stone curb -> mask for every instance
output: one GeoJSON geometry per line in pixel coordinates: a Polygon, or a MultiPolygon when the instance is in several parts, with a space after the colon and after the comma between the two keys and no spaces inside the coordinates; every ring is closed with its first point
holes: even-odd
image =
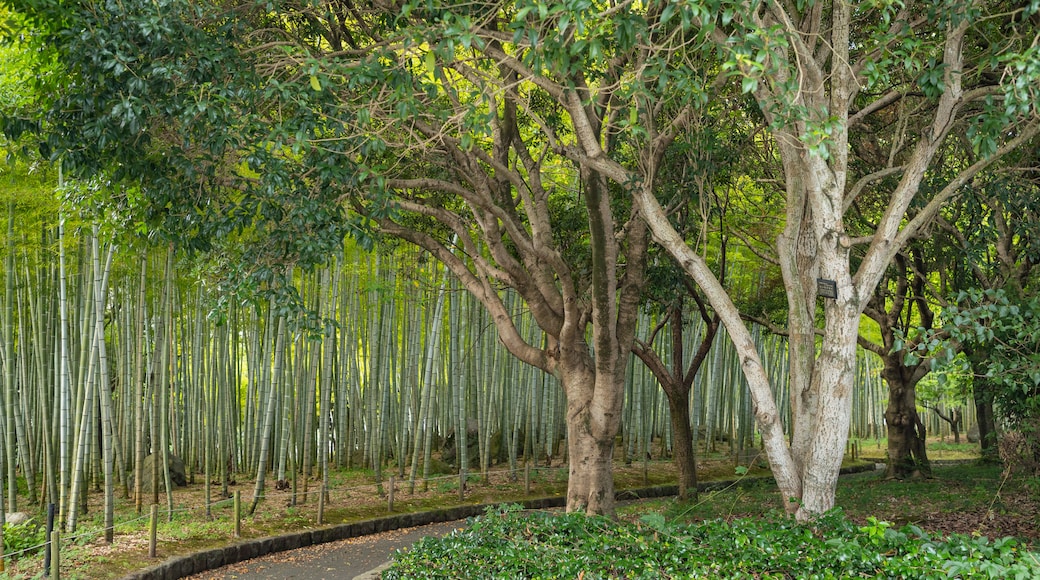
{"type": "MultiPolygon", "coordinates": [[[[222,547],[170,558],[160,563],[124,576],[122,580],[174,580],[269,554],[394,530],[468,518],[483,514],[489,507],[517,504],[523,505],[527,509],[545,509],[565,506],[565,496],[556,496],[523,500],[459,506],[438,510],[395,515],[280,535],[244,541],[222,547]]],[[[618,491],[615,498],[622,501],[672,496],[678,493],[678,485],[666,485],[618,491]]],[[[698,491],[715,491],[737,483],[740,479],[706,482],[698,484],[698,491]]],[[[873,470],[873,464],[842,468],[841,475],[873,470]]],[[[755,481],[772,479],[772,477],[754,477],[755,481]]]]}
{"type": "MultiPolygon", "coordinates": [[[[395,515],[240,542],[187,555],[173,557],[155,565],[124,576],[122,580],[173,580],[273,553],[282,552],[335,541],[434,523],[464,519],[483,514],[488,507],[503,504],[476,504],[431,511],[395,515]]],[[[564,506],[564,497],[550,497],[503,503],[507,504],[518,503],[529,509],[541,509],[564,506]]]]}

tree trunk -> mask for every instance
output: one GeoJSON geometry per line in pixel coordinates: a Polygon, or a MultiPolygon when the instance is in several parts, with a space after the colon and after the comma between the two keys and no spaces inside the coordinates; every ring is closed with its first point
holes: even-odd
{"type": "MultiPolygon", "coordinates": [[[[803,519],[833,508],[838,473],[844,453],[851,417],[851,395],[856,366],[856,345],[861,307],[860,298],[849,271],[848,252],[839,243],[840,237],[834,234],[841,224],[833,223],[818,251],[819,275],[836,282],[838,298],[824,301],[825,323],[821,353],[814,361],[808,391],[812,396],[804,399],[804,418],[793,425],[794,429],[809,429],[809,436],[793,437],[807,442],[805,449],[788,446],[769,380],[757,351],[755,343],[732,301],[701,257],[690,250],[685,241],[670,225],[660,206],[648,191],[641,191],[638,199],[653,230],[655,240],[662,244],[699,285],[728,331],[737,351],[755,403],[755,414],[774,476],[785,498],[799,498],[801,502],[786,502],[785,509],[803,519]]],[[[792,366],[797,355],[792,353],[792,366]]]]}
{"type": "Polygon", "coordinates": [[[590,231],[591,267],[591,345],[585,342],[586,314],[577,304],[568,304],[559,338],[559,377],[567,398],[568,458],[570,473],[567,496],[567,510],[614,516],[614,486],[612,472],[613,449],[620,422],[624,391],[624,377],[633,344],[638,310],[638,299],[644,280],[647,233],[645,222],[639,217],[632,220],[628,238],[627,268],[624,279],[619,282],[617,270],[619,247],[614,237],[610,201],[604,176],[582,169],[590,231]]]}
{"type": "Polygon", "coordinates": [[[704,323],[699,347],[687,368],[684,362],[684,340],[683,303],[681,299],[672,307],[668,317],[671,334],[671,368],[669,369],[648,343],[636,342],[633,351],[654,375],[666,396],[670,411],[673,457],[679,473],[679,499],[687,499],[688,490],[693,490],[693,497],[697,495],[695,443],[691,428],[689,405],[689,398],[694,379],[707,357],[720,325],[719,316],[709,316],[706,308],[699,296],[693,294],[704,323]]]}
{"type": "Polygon", "coordinates": [[[615,438],[619,427],[621,396],[605,397],[618,401],[604,406],[599,395],[605,389],[613,389],[620,394],[623,385],[615,384],[614,377],[596,376],[590,368],[582,371],[565,373],[562,380],[567,399],[567,414],[569,473],[567,496],[567,512],[580,511],[614,516],[614,484],[612,470],[612,462],[615,438]]]}
{"type": "Polygon", "coordinates": [[[143,472],[142,468],[145,455],[145,430],[144,387],[145,375],[144,352],[146,339],[145,330],[147,279],[147,257],[142,253],[140,260],[140,283],[135,315],[135,322],[136,326],[134,352],[134,429],[134,501],[137,514],[141,514],[143,510],[143,489],[142,484],[143,472]]]}
{"type": "MultiPolygon", "coordinates": [[[[14,279],[14,201],[8,203],[8,226],[7,230],[8,240],[5,272],[6,288],[4,303],[4,332],[3,345],[4,351],[3,364],[5,380],[4,394],[5,408],[4,424],[6,428],[4,435],[5,456],[7,465],[8,487],[8,498],[7,511],[17,512],[17,489],[15,445],[16,441],[15,420],[15,409],[17,408],[15,379],[13,317],[14,279]]],[[[31,465],[22,465],[28,476],[31,472],[31,465]]]]}
{"type": "Polygon", "coordinates": [[[926,435],[924,425],[916,411],[916,380],[907,377],[900,360],[903,353],[897,352],[884,357],[885,367],[882,374],[889,387],[889,400],[885,414],[888,437],[888,459],[886,473],[886,478],[898,479],[928,477],[932,475],[926,452],[926,435]]]}
{"type": "MultiPolygon", "coordinates": [[[[848,272],[847,257],[839,259],[845,271],[836,270],[826,259],[821,260],[821,275],[838,281],[839,298],[827,300],[824,307],[826,319],[823,344],[811,381],[812,389],[819,394],[808,455],[800,461],[802,485],[802,505],[793,511],[802,522],[815,514],[823,513],[834,507],[837,481],[847,442],[851,417],[851,397],[856,367],[856,342],[859,328],[860,308],[848,272]]],[[[769,455],[771,463],[774,455],[769,455]]]]}
{"type": "MultiPolygon", "coordinates": [[[[156,389],[158,405],[155,412],[158,426],[159,456],[153,464],[158,466],[161,458],[161,469],[165,490],[168,521],[172,521],[174,510],[173,494],[170,472],[171,434],[170,406],[171,398],[170,392],[174,391],[176,379],[175,332],[173,309],[175,288],[174,283],[174,249],[172,245],[167,249],[164,297],[164,316],[166,320],[164,326],[165,338],[160,359],[162,366],[159,383],[156,389]]],[[[158,478],[156,476],[154,490],[158,489],[158,478]]],[[[171,451],[176,453],[176,447],[171,451]]]]}
{"type": "Polygon", "coordinates": [[[95,335],[97,339],[97,351],[99,372],[98,391],[100,406],[104,490],[104,530],[105,542],[112,544],[114,537],[114,480],[113,476],[114,462],[114,436],[113,415],[104,327],[108,279],[111,270],[114,248],[110,245],[107,249],[103,270],[101,264],[98,234],[99,228],[95,223],[92,239],[92,251],[95,291],[95,335]]]}
{"type": "MultiPolygon", "coordinates": [[[[70,450],[72,443],[72,427],[70,421],[71,393],[69,329],[69,306],[68,302],[64,223],[63,217],[59,216],[58,235],[59,261],[59,314],[60,318],[58,363],[59,367],[58,423],[59,473],[59,508],[58,519],[63,521],[70,510],[70,504],[73,500],[70,496],[71,479],[70,466],[70,450]]],[[[59,186],[63,183],[59,164],[59,186]]]]}
{"type": "Polygon", "coordinates": [[[976,409],[976,422],[978,427],[981,459],[986,462],[994,462],[999,461],[999,453],[997,447],[997,438],[995,417],[993,403],[993,392],[990,382],[979,369],[983,368],[988,353],[966,346],[963,351],[968,360],[973,372],[973,397],[976,409]]]}
{"type": "Polygon", "coordinates": [[[416,434],[414,438],[413,452],[409,475],[409,493],[414,493],[415,480],[417,475],[420,454],[424,454],[424,492],[427,486],[430,468],[429,461],[424,453],[430,447],[433,434],[431,418],[431,400],[434,387],[434,369],[436,360],[437,348],[443,323],[443,312],[448,284],[448,280],[445,276],[438,292],[432,317],[428,319],[429,329],[426,340],[422,379],[420,384],[421,388],[419,414],[416,425],[416,434]]]}
{"type": "Polygon", "coordinates": [[[999,460],[999,455],[997,447],[997,436],[992,392],[988,381],[976,375],[973,389],[973,395],[975,402],[977,423],[979,431],[979,439],[981,450],[981,457],[983,461],[994,462],[999,460]]]}
{"type": "Polygon", "coordinates": [[[675,397],[668,395],[673,446],[674,462],[678,470],[678,477],[679,499],[686,500],[691,490],[694,498],[697,494],[697,484],[696,461],[690,419],[688,398],[690,393],[688,388],[683,395],[675,397]]]}

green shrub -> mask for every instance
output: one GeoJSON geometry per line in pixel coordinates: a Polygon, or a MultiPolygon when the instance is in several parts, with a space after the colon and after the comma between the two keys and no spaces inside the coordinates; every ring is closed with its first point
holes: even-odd
{"type": "Polygon", "coordinates": [[[384,579],[477,578],[776,578],[832,579],[837,578],[987,578],[1040,578],[1040,556],[1021,551],[1015,539],[990,540],[965,536],[936,539],[913,525],[896,529],[889,523],[871,519],[865,527],[851,523],[837,510],[806,526],[779,514],[763,519],[716,520],[693,525],[673,525],[654,513],[635,524],[575,514],[522,513],[519,507],[491,511],[472,521],[468,529],[443,538],[425,538],[407,552],[397,553],[393,564],[382,574],[384,579]]]}
{"type": "Polygon", "coordinates": [[[38,551],[45,541],[45,531],[31,519],[22,523],[14,525],[5,523],[3,527],[3,546],[5,555],[18,552],[31,553],[38,551]]]}

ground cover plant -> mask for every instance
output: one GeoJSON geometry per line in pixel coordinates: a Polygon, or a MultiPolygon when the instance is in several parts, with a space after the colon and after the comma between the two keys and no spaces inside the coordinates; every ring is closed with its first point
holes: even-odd
{"type": "Polygon", "coordinates": [[[430,578],[885,578],[1034,578],[1040,575],[1040,554],[1024,550],[1015,538],[993,539],[957,534],[945,538],[933,535],[912,524],[899,527],[871,517],[865,525],[855,524],[837,509],[803,525],[776,512],[763,518],[718,519],[696,524],[672,523],[659,513],[646,514],[638,521],[618,521],[583,514],[525,513],[517,506],[489,510],[483,517],[475,519],[468,529],[443,538],[427,538],[397,556],[392,566],[382,575],[383,580],[430,578]]]}
{"type": "MultiPolygon", "coordinates": [[[[232,500],[221,496],[219,485],[210,485],[211,496],[209,515],[205,508],[206,486],[200,477],[186,486],[174,488],[172,518],[161,506],[158,527],[158,552],[156,558],[148,558],[148,509],[137,515],[132,498],[116,497],[114,542],[109,544],[104,541],[103,494],[92,489],[88,494],[88,507],[75,534],[62,536],[62,578],[98,580],[120,578],[135,570],[161,562],[165,559],[240,541],[233,536],[232,500]]],[[[560,496],[565,492],[567,480],[566,468],[559,465],[531,469],[530,495],[526,495],[523,471],[512,473],[501,467],[490,470],[486,479],[478,474],[469,474],[464,501],[459,500],[457,474],[432,479],[426,492],[421,484],[411,493],[406,481],[397,481],[394,513],[409,513],[440,509],[462,504],[481,504],[516,500],[528,497],[560,496]]],[[[302,483],[296,492],[270,490],[255,514],[242,518],[242,539],[252,539],[317,528],[317,484],[311,480],[311,492],[305,495],[302,483]]],[[[368,469],[335,470],[330,475],[329,498],[325,510],[325,525],[335,525],[389,515],[386,478],[382,494],[375,485],[373,471],[368,469]]],[[[620,490],[675,483],[675,466],[670,460],[655,460],[632,466],[616,465],[615,480],[620,490]]],[[[13,555],[15,535],[7,543],[6,572],[0,572],[0,579],[39,578],[43,571],[43,553],[39,550],[13,555]]],[[[733,459],[717,458],[700,462],[701,476],[707,480],[733,477],[733,459]]],[[[248,503],[253,481],[241,477],[230,489],[242,491],[243,505],[248,503]]],[[[755,468],[751,473],[761,476],[766,470],[755,468]]]]}
{"type": "MultiPolygon", "coordinates": [[[[843,476],[837,491],[837,503],[853,521],[864,524],[872,517],[901,525],[912,524],[926,530],[994,537],[1015,536],[1031,543],[1035,550],[1040,546],[1040,497],[1032,491],[1033,483],[1030,478],[1016,476],[1005,478],[1006,473],[1000,465],[966,462],[936,467],[934,477],[920,480],[892,480],[882,477],[880,472],[860,473],[843,476]]],[[[778,489],[766,479],[747,479],[727,489],[704,494],[696,501],[652,500],[621,509],[622,518],[636,519],[649,511],[658,511],[670,519],[695,522],[719,518],[766,517],[780,499],[778,489]]]]}
{"type": "MultiPolygon", "coordinates": [[[[1040,503],[1027,484],[1027,479],[1016,474],[1004,482],[1001,466],[968,464],[936,467],[935,478],[917,481],[890,481],[876,471],[841,477],[837,500],[854,526],[870,526],[870,518],[894,522],[895,529],[910,523],[930,533],[996,537],[1014,535],[1035,552],[1040,546],[1040,503]]],[[[205,516],[203,481],[197,481],[174,491],[175,512],[172,522],[160,516],[158,558],[148,559],[147,520],[136,515],[132,501],[117,498],[115,543],[104,543],[102,493],[93,491],[88,494],[90,509],[74,539],[62,549],[62,578],[119,578],[136,569],[176,556],[233,543],[230,500],[213,497],[212,522],[205,516]]],[[[686,502],[671,498],[626,502],[619,507],[619,517],[633,524],[649,514],[659,514],[669,525],[694,524],[709,520],[769,519],[780,501],[779,491],[764,469],[756,465],[740,478],[734,459],[722,453],[698,461],[700,479],[719,487],[686,502]]],[[[326,523],[336,524],[387,515],[387,498],[377,492],[370,469],[333,471],[330,480],[330,499],[326,508],[326,523]]],[[[247,539],[318,527],[316,493],[305,499],[301,490],[294,504],[292,491],[272,492],[253,517],[243,519],[242,534],[247,539]]],[[[523,476],[512,482],[506,470],[491,470],[488,480],[469,478],[465,503],[509,502],[523,498],[562,494],[566,485],[566,470],[554,466],[533,471],[530,496],[525,496],[523,476]]],[[[457,475],[431,481],[429,491],[409,493],[405,484],[398,482],[395,509],[397,513],[443,508],[458,504],[457,475]]],[[[675,464],[664,457],[628,467],[621,461],[614,467],[617,488],[628,489],[676,482],[675,464]]],[[[43,555],[35,552],[7,560],[7,570],[0,578],[33,578],[42,575],[43,555]]],[[[231,489],[242,489],[245,503],[252,482],[242,479],[231,489]]],[[[211,491],[219,496],[219,486],[211,486],[211,491]]]]}

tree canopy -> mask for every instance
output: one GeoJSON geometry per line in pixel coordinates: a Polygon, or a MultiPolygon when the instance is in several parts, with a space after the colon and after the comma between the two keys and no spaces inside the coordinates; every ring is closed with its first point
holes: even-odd
{"type": "MultiPolygon", "coordinates": [[[[493,3],[415,1],[356,2],[190,3],[182,0],[69,3],[32,0],[12,3],[40,33],[39,40],[62,66],[68,85],[35,121],[46,136],[43,148],[79,176],[104,175],[141,184],[116,200],[140,212],[141,222],[196,250],[238,246],[227,268],[258,288],[279,286],[289,265],[321,262],[349,231],[362,239],[390,235],[420,245],[444,263],[491,314],[503,343],[518,358],[558,376],[568,397],[572,476],[568,507],[610,512],[609,464],[634,321],[645,276],[647,230],[700,287],[740,352],[769,459],[790,511],[802,517],[830,509],[848,430],[859,318],[892,259],[959,193],[994,162],[1032,141],[1040,128],[1040,55],[1033,24],[1040,6],[989,2],[644,2],[519,0],[493,3]],[[771,385],[735,301],[709,266],[702,243],[678,231],[671,210],[679,204],[666,176],[690,158],[675,151],[714,146],[697,127],[726,114],[734,114],[765,169],[755,178],[780,234],[752,252],[779,266],[785,290],[791,367],[791,437],[788,443],[771,385]],[[522,295],[547,340],[530,341],[518,333],[500,292],[506,286],[522,295]],[[966,138],[976,156],[946,165],[946,150],[966,138]],[[817,279],[833,281],[838,296],[823,300],[820,321],[817,279]]],[[[29,125],[8,122],[12,134],[29,125]]]]}

